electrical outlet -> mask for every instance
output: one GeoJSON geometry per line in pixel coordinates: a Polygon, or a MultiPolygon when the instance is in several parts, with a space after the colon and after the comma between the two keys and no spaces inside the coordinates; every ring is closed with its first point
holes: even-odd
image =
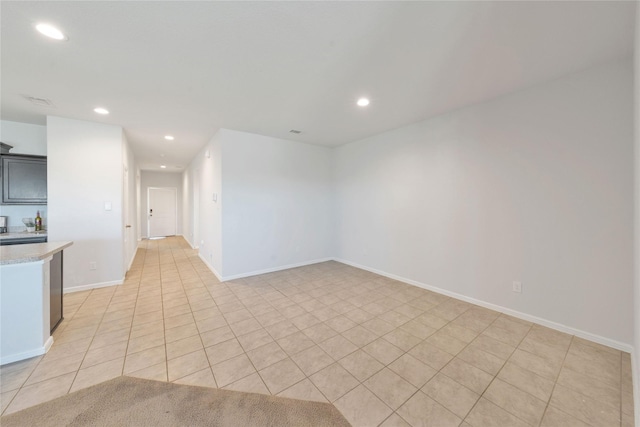
{"type": "Polygon", "coordinates": [[[520,293],[522,292],[522,283],[518,281],[513,281],[513,283],[512,288],[513,292],[520,293]]]}
{"type": "Polygon", "coordinates": [[[97,263],[95,262],[90,262],[89,265],[89,269],[92,270],[96,270],[97,268],[97,263]]]}

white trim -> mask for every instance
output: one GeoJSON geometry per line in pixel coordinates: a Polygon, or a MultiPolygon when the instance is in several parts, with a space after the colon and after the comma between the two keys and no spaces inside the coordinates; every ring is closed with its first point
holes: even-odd
{"type": "Polygon", "coordinates": [[[334,260],[334,258],[324,258],[320,259],[312,260],[299,263],[292,264],[276,267],[260,270],[244,273],[228,276],[224,276],[222,281],[227,281],[242,278],[263,274],[295,268],[334,260]]]}
{"type": "Polygon", "coordinates": [[[199,253],[198,256],[205,264],[214,274],[220,282],[223,282],[224,281],[222,277],[214,267],[199,253]]]}
{"type": "Polygon", "coordinates": [[[124,281],[124,279],[120,280],[90,284],[84,285],[65,288],[63,290],[63,294],[71,293],[88,290],[93,289],[100,288],[117,285],[121,285],[124,281]]]}
{"type": "Polygon", "coordinates": [[[638,382],[639,377],[638,373],[638,369],[640,369],[640,366],[637,365],[635,354],[636,348],[631,353],[631,361],[632,381],[634,401],[634,405],[635,425],[640,425],[640,385],[638,382]]]}
{"type": "Polygon", "coordinates": [[[132,255],[127,268],[125,272],[125,274],[130,270],[136,256],[137,252],[139,248],[139,242],[141,241],[138,241],[134,250],[132,253],[132,255]]]}
{"type": "Polygon", "coordinates": [[[10,363],[23,360],[44,354],[50,349],[53,343],[53,338],[51,335],[47,340],[43,346],[35,349],[24,352],[3,357],[0,360],[0,365],[4,365],[10,363]]]}
{"type": "Polygon", "coordinates": [[[458,299],[470,303],[538,324],[591,341],[623,351],[631,353],[634,349],[631,345],[594,334],[538,317],[507,308],[433,286],[382,271],[338,258],[334,258],[335,261],[368,271],[396,280],[425,289],[458,299]]]}

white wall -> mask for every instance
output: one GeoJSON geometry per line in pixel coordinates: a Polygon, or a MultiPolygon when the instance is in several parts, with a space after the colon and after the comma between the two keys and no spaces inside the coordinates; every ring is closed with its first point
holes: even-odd
{"type": "Polygon", "coordinates": [[[0,141],[15,147],[9,152],[13,154],[47,155],[47,130],[45,126],[1,120],[0,123],[0,141]]]}
{"type": "MultiPolygon", "coordinates": [[[[0,123],[0,141],[8,144],[14,147],[10,152],[12,154],[47,155],[47,148],[46,127],[44,126],[1,120],[0,123]]],[[[23,231],[25,229],[22,219],[27,217],[34,218],[39,210],[43,221],[43,226],[46,228],[48,224],[47,205],[0,205],[0,215],[4,216],[8,216],[8,224],[11,231],[23,231]]]]}
{"type": "Polygon", "coordinates": [[[123,159],[122,159],[124,175],[123,188],[123,222],[125,226],[122,231],[123,235],[124,253],[124,267],[126,273],[134,259],[137,247],[139,233],[138,228],[139,221],[137,191],[137,176],[138,172],[134,154],[126,138],[123,133],[123,159]]]}
{"type": "Polygon", "coordinates": [[[607,343],[629,348],[633,339],[632,284],[633,264],[633,168],[632,65],[630,61],[605,65],[393,131],[336,148],[337,220],[337,256],[342,260],[580,330],[607,343]],[[522,294],[511,292],[514,279],[522,282],[522,294]]]}
{"type": "Polygon", "coordinates": [[[222,181],[221,136],[224,132],[218,131],[194,158],[183,175],[185,190],[189,214],[185,216],[185,232],[192,246],[197,247],[201,258],[210,266],[219,278],[222,277],[222,208],[222,181]],[[212,200],[214,192],[217,196],[217,201],[212,200]]]}
{"type": "Polygon", "coordinates": [[[157,172],[142,170],[140,180],[141,184],[140,211],[141,235],[148,238],[148,190],[150,187],[169,188],[176,188],[176,213],[177,217],[176,234],[179,235],[183,234],[183,212],[182,208],[183,198],[183,179],[181,173],[157,172]]]}
{"type": "Polygon", "coordinates": [[[122,192],[123,188],[123,132],[121,127],[90,122],[47,116],[48,164],[49,241],[74,241],[73,245],[64,251],[64,285],[66,290],[87,287],[121,283],[124,273],[122,192]],[[96,262],[96,270],[90,270],[90,262],[96,262]],[[105,202],[111,203],[111,210],[105,210],[105,202]]]}
{"type": "Polygon", "coordinates": [[[331,257],[332,222],[330,205],[332,188],[331,179],[331,149],[247,133],[222,129],[217,134],[222,143],[222,189],[224,193],[222,208],[222,224],[223,276],[230,277],[306,263],[331,257]]]}

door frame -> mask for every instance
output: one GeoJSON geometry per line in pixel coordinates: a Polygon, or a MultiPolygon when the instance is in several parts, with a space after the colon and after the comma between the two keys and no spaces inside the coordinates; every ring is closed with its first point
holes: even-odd
{"type": "Polygon", "coordinates": [[[150,217],[149,213],[150,195],[151,190],[172,190],[174,194],[174,206],[175,210],[174,214],[175,222],[174,226],[175,230],[175,234],[173,235],[178,235],[178,214],[177,191],[177,187],[147,187],[147,199],[146,212],[145,214],[147,218],[147,238],[153,237],[150,234],[150,217]]]}

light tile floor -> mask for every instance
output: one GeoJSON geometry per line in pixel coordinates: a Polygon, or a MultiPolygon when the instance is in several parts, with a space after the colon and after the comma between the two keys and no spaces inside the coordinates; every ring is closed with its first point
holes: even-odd
{"type": "Polygon", "coordinates": [[[629,354],[332,261],[228,282],[220,283],[182,238],[143,241],[124,285],[65,295],[65,319],[54,335],[55,343],[45,356],[0,367],[2,412],[7,414],[121,375],[213,387],[332,402],[354,426],[633,426],[631,365],[629,354]]]}

